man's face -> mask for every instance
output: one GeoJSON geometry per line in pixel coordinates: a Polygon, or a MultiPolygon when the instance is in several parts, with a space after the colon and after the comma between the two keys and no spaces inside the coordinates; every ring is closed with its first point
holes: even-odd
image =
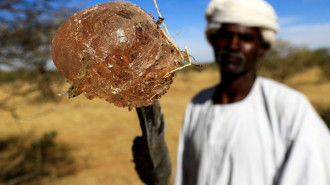
{"type": "Polygon", "coordinates": [[[211,36],[212,44],[215,54],[216,60],[221,69],[222,73],[232,75],[237,75],[252,71],[255,72],[256,68],[256,64],[259,58],[263,57],[266,50],[262,45],[262,42],[259,29],[250,27],[243,26],[236,24],[223,24],[217,33],[211,36]]]}

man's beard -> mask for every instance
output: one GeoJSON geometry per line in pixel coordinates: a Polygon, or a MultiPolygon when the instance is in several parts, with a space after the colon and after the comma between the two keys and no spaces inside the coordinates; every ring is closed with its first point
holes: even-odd
{"type": "Polygon", "coordinates": [[[246,57],[240,52],[224,50],[221,51],[217,53],[216,59],[218,64],[219,64],[221,69],[223,72],[227,72],[235,74],[241,73],[243,71],[246,64],[246,57]],[[231,66],[235,65],[237,67],[235,68],[230,68],[230,64],[231,66]],[[226,68],[227,67],[229,68],[226,68]]]}

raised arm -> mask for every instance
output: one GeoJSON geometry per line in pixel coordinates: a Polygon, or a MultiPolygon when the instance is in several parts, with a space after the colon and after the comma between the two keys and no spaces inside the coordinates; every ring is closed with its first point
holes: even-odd
{"type": "Polygon", "coordinates": [[[136,108],[139,119],[142,132],[143,135],[135,138],[132,149],[135,166],[137,172],[142,181],[148,185],[163,185],[167,183],[170,177],[171,173],[171,162],[168,150],[164,136],[165,128],[165,122],[163,114],[161,111],[161,107],[158,101],[155,101],[155,103],[149,106],[136,108]]]}

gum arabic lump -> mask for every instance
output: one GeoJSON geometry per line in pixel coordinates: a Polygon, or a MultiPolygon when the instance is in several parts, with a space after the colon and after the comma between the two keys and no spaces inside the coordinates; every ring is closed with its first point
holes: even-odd
{"type": "Polygon", "coordinates": [[[169,88],[173,79],[173,74],[164,76],[179,66],[180,56],[179,52],[175,48],[165,37],[151,15],[138,6],[126,1],[115,1],[113,2],[99,4],[76,13],[67,20],[59,27],[54,36],[52,46],[52,57],[55,65],[68,81],[72,85],[67,93],[69,97],[74,97],[82,93],[87,97],[91,99],[95,97],[103,99],[120,107],[137,107],[151,105],[155,100],[160,98],[169,88]]]}

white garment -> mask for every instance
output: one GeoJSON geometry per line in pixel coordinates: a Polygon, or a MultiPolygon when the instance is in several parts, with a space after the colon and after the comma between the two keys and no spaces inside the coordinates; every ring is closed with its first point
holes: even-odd
{"type": "Polygon", "coordinates": [[[179,142],[176,181],[175,185],[305,185],[330,185],[330,136],[329,131],[322,120],[315,111],[305,96],[298,92],[284,85],[262,77],[258,77],[255,82],[251,91],[247,97],[241,101],[229,104],[213,104],[211,99],[216,87],[210,88],[199,93],[188,106],[179,142]]]}

